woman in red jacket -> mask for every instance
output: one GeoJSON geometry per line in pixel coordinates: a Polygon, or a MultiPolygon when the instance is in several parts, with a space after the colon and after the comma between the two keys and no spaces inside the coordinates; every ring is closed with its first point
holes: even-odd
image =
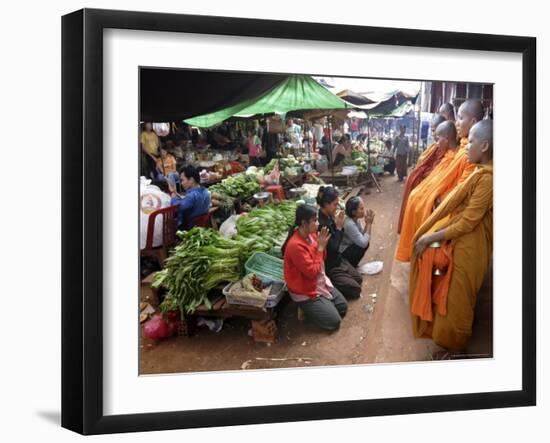
{"type": "Polygon", "coordinates": [[[330,234],[329,230],[325,227],[317,234],[318,227],[317,212],[312,206],[304,204],[297,207],[295,222],[282,249],[284,256],[284,274],[290,296],[302,309],[306,318],[316,325],[323,329],[332,331],[338,329],[342,319],[347,311],[347,301],[339,291],[332,286],[324,271],[324,260],[326,253],[326,249],[330,234]]]}

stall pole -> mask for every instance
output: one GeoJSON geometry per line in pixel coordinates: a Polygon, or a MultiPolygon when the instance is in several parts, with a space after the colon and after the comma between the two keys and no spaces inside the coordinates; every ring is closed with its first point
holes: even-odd
{"type": "Polygon", "coordinates": [[[370,154],[370,143],[371,139],[370,124],[370,117],[368,113],[367,114],[367,151],[368,159],[367,163],[368,169],[368,173],[377,188],[378,192],[382,192],[382,189],[376,177],[372,171],[371,169],[370,154]]]}

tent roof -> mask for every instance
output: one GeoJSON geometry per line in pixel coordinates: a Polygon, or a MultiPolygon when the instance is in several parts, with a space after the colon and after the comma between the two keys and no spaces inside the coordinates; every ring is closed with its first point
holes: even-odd
{"type": "Polygon", "coordinates": [[[397,107],[388,111],[382,112],[370,112],[369,115],[371,117],[388,117],[399,118],[403,117],[407,114],[414,109],[414,105],[410,101],[406,101],[397,107]]]}
{"type": "Polygon", "coordinates": [[[208,128],[220,123],[232,117],[244,117],[261,114],[285,114],[290,111],[316,109],[349,109],[353,107],[322,86],[310,77],[303,75],[290,75],[269,90],[262,94],[215,112],[186,119],[185,122],[194,126],[208,128]]]}
{"type": "Polygon", "coordinates": [[[369,98],[362,94],[356,92],[349,89],[347,89],[335,94],[339,97],[355,105],[367,105],[375,103],[375,101],[369,98]]]}
{"type": "Polygon", "coordinates": [[[263,94],[288,77],[283,74],[269,74],[238,72],[152,68],[144,67],[139,70],[140,90],[140,120],[161,122],[166,121],[180,121],[187,118],[213,112],[239,103],[246,100],[263,94]]]}

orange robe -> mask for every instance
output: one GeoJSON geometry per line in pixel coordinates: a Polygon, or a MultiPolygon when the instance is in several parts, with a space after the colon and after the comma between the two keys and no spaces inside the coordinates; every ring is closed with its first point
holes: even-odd
{"type": "Polygon", "coordinates": [[[421,163],[426,157],[431,152],[438,147],[436,143],[432,143],[419,157],[417,161],[417,165],[421,163]]]}
{"type": "Polygon", "coordinates": [[[412,256],[409,286],[409,298],[411,309],[413,333],[416,337],[430,337],[439,345],[451,350],[463,350],[471,333],[477,294],[482,284],[487,271],[492,253],[493,238],[493,164],[479,165],[477,170],[451,193],[418,230],[413,239],[414,244],[424,234],[445,229],[445,239],[440,249],[427,247],[421,257],[412,256]],[[433,277],[434,261],[447,262],[448,268],[442,277],[433,277]]]}
{"type": "Polygon", "coordinates": [[[410,193],[422,182],[441,161],[445,155],[445,151],[441,149],[440,150],[435,143],[428,147],[419,159],[415,168],[409,175],[405,187],[402,198],[399,221],[398,220],[397,232],[400,234],[405,210],[410,193]]]}
{"type": "Polygon", "coordinates": [[[402,220],[399,242],[396,254],[396,259],[405,262],[410,261],[412,248],[412,239],[418,229],[431,214],[437,201],[442,202],[445,198],[456,186],[464,181],[475,169],[475,164],[469,164],[466,151],[467,139],[462,139],[460,145],[454,150],[447,150],[441,161],[432,171],[409,195],[402,220]]]}

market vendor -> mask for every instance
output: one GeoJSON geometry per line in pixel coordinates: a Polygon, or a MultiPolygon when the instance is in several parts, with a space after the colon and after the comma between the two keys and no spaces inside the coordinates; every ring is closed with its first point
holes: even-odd
{"type": "Polygon", "coordinates": [[[146,122],[143,130],[140,135],[140,148],[143,155],[144,164],[143,167],[143,171],[144,175],[150,178],[156,178],[156,162],[159,155],[158,150],[160,146],[160,140],[156,133],[153,130],[152,123],[146,122]]]}
{"type": "Polygon", "coordinates": [[[346,158],[350,158],[352,153],[352,148],[351,139],[349,134],[344,134],[340,139],[339,143],[335,147],[332,152],[332,161],[335,166],[339,164],[346,158]]]}
{"type": "Polygon", "coordinates": [[[287,125],[285,133],[289,140],[289,141],[295,149],[299,148],[301,144],[301,127],[294,123],[293,119],[287,119],[287,125]]]}
{"type": "Polygon", "coordinates": [[[157,179],[161,181],[167,180],[171,182],[176,185],[176,189],[179,190],[180,184],[180,179],[176,169],[176,159],[166,148],[160,147],[160,156],[157,160],[156,165],[158,174],[157,179]]]}
{"type": "Polygon", "coordinates": [[[340,252],[340,247],[344,234],[345,213],[342,211],[337,212],[339,204],[339,198],[335,189],[331,186],[321,186],[318,191],[317,200],[319,207],[319,226],[328,228],[331,235],[327,247],[327,255],[325,260],[326,272],[332,283],[347,299],[355,299],[360,298],[362,282],[362,277],[356,269],[340,252]]]}
{"type": "Polygon", "coordinates": [[[380,155],[381,158],[384,159],[384,167],[383,165],[384,172],[388,172],[392,175],[395,175],[395,167],[396,167],[393,148],[391,139],[384,141],[385,149],[380,155]]]}
{"type": "Polygon", "coordinates": [[[330,236],[329,228],[325,227],[317,234],[318,224],[316,210],[311,206],[305,204],[297,206],[294,226],[290,228],[287,239],[282,247],[284,258],[284,275],[290,296],[303,311],[305,318],[324,330],[333,331],[338,329],[342,319],[347,311],[347,301],[343,296],[331,283],[325,274],[324,267],[324,260],[330,236]]]}
{"type": "Polygon", "coordinates": [[[347,216],[344,223],[344,235],[339,250],[343,257],[348,260],[351,265],[356,268],[369,247],[372,224],[374,220],[374,212],[371,210],[366,210],[362,197],[356,196],[349,199],[346,203],[345,212],[347,216]],[[361,220],[364,220],[364,225],[361,224],[361,220]]]}
{"type": "Polygon", "coordinates": [[[171,188],[172,196],[171,205],[178,205],[177,216],[177,225],[179,230],[187,230],[192,228],[195,224],[196,218],[200,216],[208,213],[210,206],[210,196],[206,188],[200,186],[200,178],[199,169],[189,165],[183,168],[180,175],[181,184],[185,191],[185,196],[181,197],[175,193],[175,189],[171,188]]]}

